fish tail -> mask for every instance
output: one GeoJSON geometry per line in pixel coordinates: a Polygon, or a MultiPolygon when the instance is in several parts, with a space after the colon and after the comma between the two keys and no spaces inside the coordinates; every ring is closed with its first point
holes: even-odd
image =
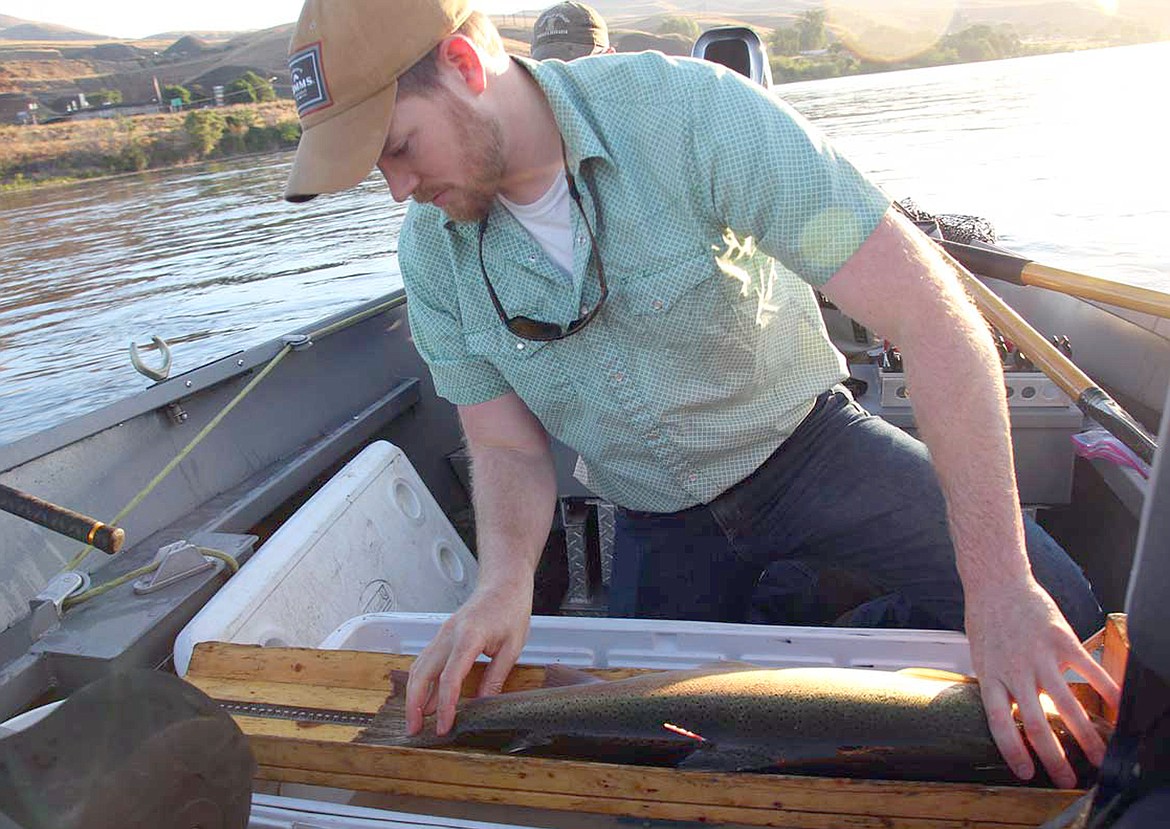
{"type": "Polygon", "coordinates": [[[411,736],[407,734],[405,698],[409,672],[401,670],[391,670],[390,678],[391,693],[375,715],[371,724],[359,733],[353,742],[372,744],[398,746],[420,746],[426,739],[421,735],[411,736]]]}
{"type": "Polygon", "coordinates": [[[353,742],[386,745],[396,745],[403,746],[415,744],[415,739],[407,735],[406,722],[406,708],[404,700],[392,696],[386,701],[375,715],[371,724],[359,733],[353,742]]]}
{"type": "Polygon", "coordinates": [[[390,672],[391,698],[398,698],[405,701],[407,687],[409,679],[409,672],[401,669],[392,669],[390,672]]]}

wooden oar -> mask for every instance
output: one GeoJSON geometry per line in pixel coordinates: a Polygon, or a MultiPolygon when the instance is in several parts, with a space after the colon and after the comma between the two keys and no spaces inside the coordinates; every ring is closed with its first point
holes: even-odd
{"type": "Polygon", "coordinates": [[[1119,439],[1147,463],[1151,463],[1157,446],[1155,439],[1115,401],[1006,303],[981,282],[952,260],[953,264],[965,287],[984,316],[1018,346],[1020,350],[1067,394],[1073,399],[1081,410],[1119,439]]]}
{"type": "Polygon", "coordinates": [[[108,554],[118,553],[124,541],[124,529],[109,526],[97,520],[4,485],[0,483],[0,509],[38,524],[66,536],[85,543],[108,554]]]}
{"type": "Polygon", "coordinates": [[[1082,299],[1100,301],[1123,308],[1151,314],[1163,318],[1170,318],[1170,294],[1107,280],[1043,265],[1012,253],[943,240],[938,243],[971,272],[1019,285],[1040,287],[1074,296],[1082,299]]]}

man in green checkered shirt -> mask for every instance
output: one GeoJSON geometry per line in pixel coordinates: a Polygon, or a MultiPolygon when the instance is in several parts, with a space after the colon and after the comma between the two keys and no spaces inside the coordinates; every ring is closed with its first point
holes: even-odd
{"type": "Polygon", "coordinates": [[[308,0],[289,51],[304,132],[285,196],[297,201],[355,185],[376,165],[398,201],[413,199],[398,242],[413,334],[439,393],[457,405],[472,459],[480,576],[475,592],[415,662],[406,696],[409,729],[434,710],[440,734],[450,728],[462,681],[481,652],[491,657],[480,692],[499,691],[527,636],[535,566],[548,535],[556,497],[550,434],[581,453],[594,491],[619,506],[611,605],[623,615],[739,620],[760,570],[776,559],[826,562],[864,577],[904,602],[907,624],[966,629],[996,744],[1017,775],[1030,777],[1034,766],[1011,714],[1014,701],[1032,747],[1058,785],[1073,785],[1073,774],[1042,711],[1039,691],[1048,693],[1092,761],[1099,763],[1105,748],[1062,676],[1071,665],[1111,700],[1118,688],[1082,648],[1069,622],[1083,633],[1100,620],[1100,609],[1075,565],[1035,523],[1023,523],[1017,499],[1001,370],[984,321],[962,293],[951,264],[801,118],[768,92],[712,64],[649,53],[537,63],[507,56],[491,23],[460,0],[308,0]],[[826,337],[813,288],[851,316],[900,346],[918,423],[928,449],[860,409],[843,388],[845,362],[826,337]]]}

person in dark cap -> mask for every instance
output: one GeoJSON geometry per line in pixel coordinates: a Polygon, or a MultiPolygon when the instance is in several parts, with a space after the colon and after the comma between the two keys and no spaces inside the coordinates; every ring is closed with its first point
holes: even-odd
{"type": "Polygon", "coordinates": [[[467,0],[307,0],[289,48],[293,90],[303,131],[284,197],[297,202],[356,186],[376,166],[397,202],[411,200],[397,242],[413,342],[428,365],[436,393],[456,405],[471,459],[479,573],[474,591],[411,666],[404,713],[411,734],[434,712],[439,735],[450,731],[463,682],[480,654],[489,656],[479,693],[499,693],[529,634],[535,569],[554,515],[558,489],[549,438],[556,437],[586,459],[591,490],[617,506],[610,606],[614,615],[742,622],[751,588],[768,562],[799,557],[837,565],[899,594],[934,627],[966,631],[991,732],[1007,764],[1023,779],[1036,771],[1028,742],[1057,785],[1072,787],[1077,780],[1043,710],[1045,694],[1095,764],[1105,756],[1104,742],[1064,676],[1072,668],[1115,706],[1119,687],[1081,644],[1104,620],[1089,583],[1064,550],[1020,510],[1002,368],[986,323],[963,290],[958,268],[807,120],[765,89],[721,65],[648,51],[564,62],[507,55],[496,27],[467,0]],[[861,408],[844,385],[848,366],[828,337],[815,293],[900,347],[922,442],[861,408]]]}
{"type": "Polygon", "coordinates": [[[567,0],[548,8],[538,17],[534,25],[531,46],[531,56],[536,60],[555,59],[569,61],[585,56],[615,52],[609,41],[607,24],[601,15],[589,5],[571,0],[567,0]]]}

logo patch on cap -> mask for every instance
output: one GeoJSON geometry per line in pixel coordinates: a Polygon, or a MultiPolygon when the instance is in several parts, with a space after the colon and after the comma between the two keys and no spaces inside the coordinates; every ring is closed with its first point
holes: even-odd
{"type": "Polygon", "coordinates": [[[290,56],[288,62],[291,74],[292,91],[300,117],[332,104],[324,78],[324,74],[322,70],[321,45],[317,42],[290,56]]]}

